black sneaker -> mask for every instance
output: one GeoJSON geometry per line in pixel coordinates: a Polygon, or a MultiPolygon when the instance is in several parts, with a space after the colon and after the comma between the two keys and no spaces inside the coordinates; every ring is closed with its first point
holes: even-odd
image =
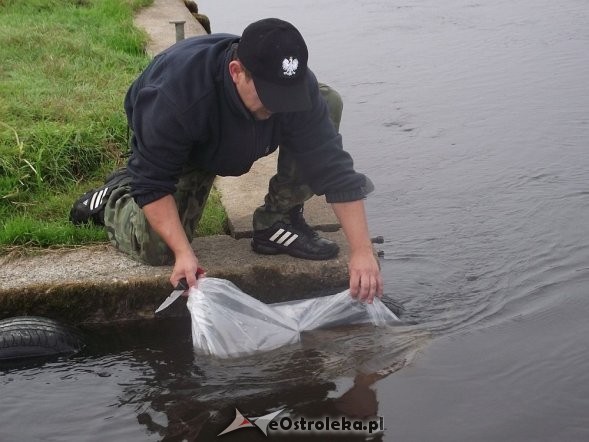
{"type": "Polygon", "coordinates": [[[109,197],[113,190],[122,185],[128,184],[131,180],[125,167],[114,172],[106,178],[105,183],[102,187],[88,191],[75,202],[70,212],[70,220],[73,224],[78,225],[92,221],[96,224],[100,225],[104,225],[104,208],[109,197]]]}
{"type": "Polygon", "coordinates": [[[323,238],[307,224],[302,215],[302,206],[297,206],[291,213],[291,223],[287,223],[280,221],[276,222],[269,228],[264,230],[254,231],[253,238],[251,244],[253,250],[257,253],[261,254],[272,255],[284,253],[294,257],[312,260],[327,260],[336,257],[339,252],[339,246],[333,241],[323,238]]]}

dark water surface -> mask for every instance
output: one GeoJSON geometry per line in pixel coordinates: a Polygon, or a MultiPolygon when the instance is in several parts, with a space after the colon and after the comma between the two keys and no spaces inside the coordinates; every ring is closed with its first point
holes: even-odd
{"type": "MultiPolygon", "coordinates": [[[[299,26],[310,48],[310,65],[320,79],[341,91],[345,104],[342,131],[346,148],[354,155],[357,168],[371,175],[378,189],[367,201],[372,234],[385,236],[383,267],[387,295],[404,303],[411,325],[385,330],[348,329],[310,334],[300,346],[235,361],[211,361],[192,355],[189,323],[157,323],[138,330],[109,330],[108,338],[94,342],[84,355],[34,366],[0,371],[0,440],[95,441],[102,440],[211,440],[233,420],[235,406],[247,416],[259,416],[282,408],[303,416],[379,414],[387,430],[373,441],[589,440],[589,177],[589,5],[586,1],[510,0],[430,0],[403,2],[392,0],[289,2],[282,0],[238,1],[200,0],[201,11],[209,15],[214,30],[238,33],[251,21],[266,16],[283,17],[299,26]]],[[[243,429],[224,440],[266,440],[257,429],[243,429]]]]}

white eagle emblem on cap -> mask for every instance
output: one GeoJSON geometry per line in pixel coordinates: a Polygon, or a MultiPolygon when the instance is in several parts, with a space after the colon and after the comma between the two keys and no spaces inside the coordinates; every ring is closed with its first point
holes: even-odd
{"type": "Polygon", "coordinates": [[[295,75],[298,67],[298,63],[299,63],[297,58],[289,57],[288,59],[286,58],[283,60],[282,65],[284,75],[289,76],[289,77],[295,75]]]}

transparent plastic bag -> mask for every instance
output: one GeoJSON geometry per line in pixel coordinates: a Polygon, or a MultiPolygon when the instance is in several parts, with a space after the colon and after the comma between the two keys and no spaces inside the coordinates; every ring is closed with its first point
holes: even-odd
{"type": "Polygon", "coordinates": [[[268,351],[282,346],[299,342],[302,331],[348,324],[371,324],[379,326],[398,321],[397,316],[392,312],[377,298],[372,304],[362,303],[351,298],[348,290],[329,296],[271,304],[266,304],[246,294],[228,280],[207,277],[200,280],[198,288],[190,288],[187,306],[191,315],[193,345],[197,351],[223,358],[240,356],[262,351],[268,351]]]}

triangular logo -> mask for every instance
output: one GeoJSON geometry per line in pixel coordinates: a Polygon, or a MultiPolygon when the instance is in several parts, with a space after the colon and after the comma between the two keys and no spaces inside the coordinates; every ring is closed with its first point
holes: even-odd
{"type": "Polygon", "coordinates": [[[236,415],[234,421],[224,430],[218,434],[218,436],[234,431],[241,428],[254,427],[254,424],[242,415],[240,411],[236,407],[236,415]]]}
{"type": "Polygon", "coordinates": [[[284,411],[284,409],[279,410],[268,414],[263,416],[248,418],[244,417],[241,412],[237,409],[235,409],[236,413],[235,419],[233,421],[225,430],[218,434],[218,436],[234,431],[238,429],[252,427],[256,426],[267,436],[267,431],[268,425],[272,422],[274,418],[284,411]]]}

